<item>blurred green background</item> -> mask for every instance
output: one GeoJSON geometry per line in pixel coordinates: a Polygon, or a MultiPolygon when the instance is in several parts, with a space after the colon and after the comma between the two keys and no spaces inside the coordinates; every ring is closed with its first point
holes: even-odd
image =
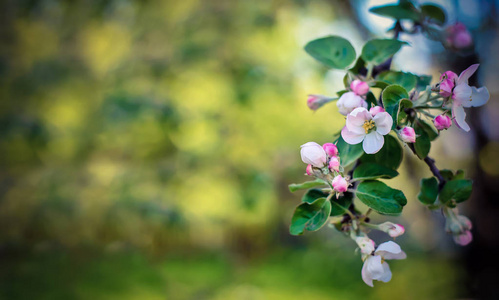
{"type": "MultiPolygon", "coordinates": [[[[307,93],[332,94],[341,88],[342,72],[328,72],[301,50],[306,42],[322,35],[337,34],[351,39],[358,51],[369,34],[356,18],[356,9],[367,9],[366,1],[205,1],[193,0],[171,1],[2,1],[0,58],[0,299],[419,299],[450,299],[462,294],[462,267],[458,250],[443,232],[443,221],[416,203],[419,176],[430,174],[419,161],[409,158],[392,186],[403,189],[408,197],[407,218],[390,218],[407,226],[408,234],[397,240],[408,253],[409,259],[390,263],[394,276],[389,284],[376,282],[374,290],[363,283],[360,274],[362,263],[352,241],[329,228],[300,237],[291,237],[286,229],[301,193],[290,194],[287,184],[306,180],[298,146],[308,141],[329,142],[345,121],[332,104],[314,113],[305,106],[307,93]]],[[[438,164],[448,168],[467,166],[469,152],[447,153],[438,164]]],[[[446,145],[437,143],[431,153],[438,157],[446,145]]],[[[374,236],[378,243],[389,239],[388,235],[374,236]]],[[[440,69],[432,68],[428,72],[437,76],[440,69]]]]}

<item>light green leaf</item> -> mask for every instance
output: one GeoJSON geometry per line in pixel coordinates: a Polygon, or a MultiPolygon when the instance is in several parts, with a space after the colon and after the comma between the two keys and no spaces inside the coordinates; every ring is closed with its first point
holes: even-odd
{"type": "Polygon", "coordinates": [[[370,181],[365,181],[360,183],[357,188],[356,195],[364,204],[381,214],[390,215],[398,215],[402,212],[403,206],[407,205],[407,200],[402,191],[394,189],[379,181],[374,180],[370,181]]]}
{"type": "Polygon", "coordinates": [[[317,39],[310,42],[305,46],[305,51],[314,58],[330,68],[340,69],[344,69],[350,65],[355,60],[356,56],[355,50],[349,41],[339,36],[330,36],[323,38],[317,39]]]}
{"type": "Polygon", "coordinates": [[[396,84],[401,86],[408,91],[409,91],[416,87],[417,82],[418,78],[417,76],[411,73],[404,72],[398,71],[386,71],[377,75],[377,79],[386,82],[390,84],[396,84]]]}
{"type": "Polygon", "coordinates": [[[402,46],[409,43],[393,39],[374,39],[367,42],[364,46],[362,50],[361,56],[364,61],[373,65],[378,65],[382,63],[399,51],[402,46]]]}
{"type": "Polygon", "coordinates": [[[410,20],[418,22],[421,17],[420,13],[414,5],[409,2],[405,2],[407,3],[403,3],[392,5],[386,5],[373,7],[368,10],[373,13],[377,14],[381,16],[388,17],[399,20],[410,20]]]}
{"type": "Polygon", "coordinates": [[[289,190],[292,192],[294,192],[298,190],[305,189],[313,188],[314,187],[324,185],[326,184],[323,180],[319,179],[317,179],[313,181],[302,182],[304,183],[294,184],[294,183],[289,185],[289,190]]]}

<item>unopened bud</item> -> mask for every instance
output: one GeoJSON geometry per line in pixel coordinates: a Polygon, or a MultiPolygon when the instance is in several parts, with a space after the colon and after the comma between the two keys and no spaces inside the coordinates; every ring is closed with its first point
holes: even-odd
{"type": "Polygon", "coordinates": [[[355,240],[361,251],[361,253],[369,255],[375,250],[375,242],[369,238],[367,237],[357,237],[355,240]]]}
{"type": "Polygon", "coordinates": [[[321,95],[309,95],[307,99],[307,105],[310,109],[315,111],[316,110],[323,106],[325,104],[333,100],[333,98],[328,97],[321,95]]]}
{"type": "Polygon", "coordinates": [[[332,181],[332,186],[335,191],[341,193],[346,192],[348,188],[348,183],[345,178],[344,179],[341,175],[337,175],[332,181]]]}
{"type": "Polygon", "coordinates": [[[400,138],[403,142],[408,143],[415,143],[416,139],[416,135],[414,130],[412,127],[406,126],[398,132],[400,138]]]}
{"type": "Polygon", "coordinates": [[[403,226],[399,224],[395,224],[390,222],[386,222],[379,225],[380,230],[381,230],[387,233],[392,237],[394,238],[404,234],[405,230],[404,226],[403,226]]]}
{"type": "Polygon", "coordinates": [[[367,94],[367,93],[369,90],[369,85],[365,82],[355,79],[357,80],[352,81],[350,85],[351,90],[357,95],[361,96],[367,94]]]}
{"type": "Polygon", "coordinates": [[[327,155],[331,157],[339,155],[338,154],[338,149],[336,145],[332,143],[325,143],[323,146],[323,148],[327,155]]]}
{"type": "Polygon", "coordinates": [[[439,131],[447,129],[452,126],[452,121],[450,117],[446,115],[437,115],[433,121],[433,122],[435,126],[439,131]]]}
{"type": "Polygon", "coordinates": [[[334,156],[330,158],[329,165],[329,169],[334,171],[339,172],[340,162],[338,157],[336,156],[334,156]]]}
{"type": "Polygon", "coordinates": [[[306,175],[311,176],[313,176],[314,175],[313,170],[313,168],[311,164],[308,164],[306,168],[306,175]]]}
{"type": "Polygon", "coordinates": [[[326,163],[327,161],[327,157],[325,152],[323,148],[318,144],[314,142],[309,142],[301,146],[301,158],[304,163],[309,164],[318,168],[322,168],[326,163]]]}

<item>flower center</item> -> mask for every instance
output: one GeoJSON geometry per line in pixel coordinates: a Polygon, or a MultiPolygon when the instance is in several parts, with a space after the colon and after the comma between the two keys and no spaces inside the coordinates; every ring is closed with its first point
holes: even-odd
{"type": "Polygon", "coordinates": [[[365,131],[366,135],[367,134],[371,131],[376,128],[375,123],[373,120],[368,120],[370,121],[365,121],[363,125],[362,126],[365,131]]]}

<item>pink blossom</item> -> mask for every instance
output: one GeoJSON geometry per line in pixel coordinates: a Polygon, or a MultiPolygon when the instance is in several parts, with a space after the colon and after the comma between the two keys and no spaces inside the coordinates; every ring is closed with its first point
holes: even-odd
{"type": "Polygon", "coordinates": [[[327,155],[331,157],[338,155],[338,149],[336,145],[332,143],[325,143],[324,145],[323,143],[323,148],[327,155]]]}
{"type": "Polygon", "coordinates": [[[373,255],[369,255],[365,258],[363,267],[361,272],[363,281],[369,286],[373,287],[373,280],[376,280],[384,282],[388,282],[392,279],[392,274],[388,264],[385,260],[396,259],[405,259],[406,255],[404,251],[402,251],[399,245],[392,241],[388,241],[379,245],[375,251],[373,255]]]}
{"type": "Polygon", "coordinates": [[[355,239],[355,240],[360,249],[362,254],[366,254],[368,255],[372,254],[375,249],[375,242],[366,236],[360,236],[355,239]]]}
{"type": "Polygon", "coordinates": [[[354,110],[354,109],[358,107],[362,107],[367,108],[367,103],[364,99],[353,92],[347,92],[343,94],[342,95],[337,102],[337,106],[339,110],[339,112],[343,115],[347,115],[354,110]]]}
{"type": "Polygon", "coordinates": [[[301,150],[300,152],[302,161],[307,164],[310,164],[315,167],[320,168],[324,167],[327,161],[327,156],[323,148],[318,144],[314,142],[309,142],[301,146],[301,150]]]}
{"type": "Polygon", "coordinates": [[[472,233],[468,230],[460,234],[454,235],[453,234],[453,238],[456,244],[463,246],[465,246],[472,242],[472,233]]]}
{"type": "Polygon", "coordinates": [[[344,179],[341,175],[337,175],[332,181],[332,186],[334,190],[340,193],[346,192],[348,187],[348,183],[345,178],[344,179]]]}
{"type": "Polygon", "coordinates": [[[307,101],[307,105],[310,109],[315,111],[316,110],[323,106],[325,104],[335,99],[326,96],[320,95],[309,95],[307,101]]]}
{"type": "Polygon", "coordinates": [[[384,108],[380,106],[375,106],[371,108],[370,109],[369,111],[373,117],[377,114],[381,112],[385,112],[384,108]]]}
{"type": "Polygon", "coordinates": [[[339,172],[340,162],[338,157],[336,156],[334,156],[330,158],[329,165],[328,165],[330,170],[335,170],[333,171],[339,172]]]}
{"type": "Polygon", "coordinates": [[[415,132],[413,128],[408,126],[406,126],[398,132],[400,138],[403,142],[408,143],[415,143],[416,141],[416,136],[415,132]]]}
{"type": "Polygon", "coordinates": [[[382,147],[384,143],[384,135],[388,134],[391,130],[393,123],[391,116],[386,112],[379,112],[374,116],[365,108],[355,108],[347,117],[346,126],[342,129],[341,134],[342,138],[349,144],[357,144],[363,141],[363,148],[366,153],[371,154],[378,152],[382,147]]]}
{"type": "Polygon", "coordinates": [[[440,130],[448,129],[452,124],[451,118],[446,115],[437,115],[433,121],[434,124],[437,129],[437,130],[442,131],[440,130]]]}
{"type": "Polygon", "coordinates": [[[458,209],[456,208],[453,209],[446,206],[443,210],[444,215],[446,218],[445,228],[447,232],[452,233],[455,242],[460,245],[464,246],[468,244],[472,241],[472,232],[471,234],[472,225],[471,221],[467,217],[458,214],[458,209]]]}
{"type": "Polygon", "coordinates": [[[395,224],[390,222],[386,222],[379,225],[380,230],[381,230],[387,233],[392,237],[394,238],[404,234],[405,230],[404,226],[403,226],[399,224],[395,224]]]}
{"type": "Polygon", "coordinates": [[[357,95],[360,96],[367,94],[367,93],[369,90],[369,86],[366,82],[359,80],[355,79],[357,80],[352,81],[350,85],[351,90],[357,95]]]}
{"type": "Polygon", "coordinates": [[[446,30],[446,41],[448,46],[452,48],[459,49],[463,49],[471,47],[473,44],[473,39],[469,31],[464,24],[458,22],[453,25],[449,26],[446,30]]]}
{"type": "Polygon", "coordinates": [[[308,164],[306,168],[306,175],[311,176],[315,175],[313,173],[313,168],[311,164],[308,164]]]}

